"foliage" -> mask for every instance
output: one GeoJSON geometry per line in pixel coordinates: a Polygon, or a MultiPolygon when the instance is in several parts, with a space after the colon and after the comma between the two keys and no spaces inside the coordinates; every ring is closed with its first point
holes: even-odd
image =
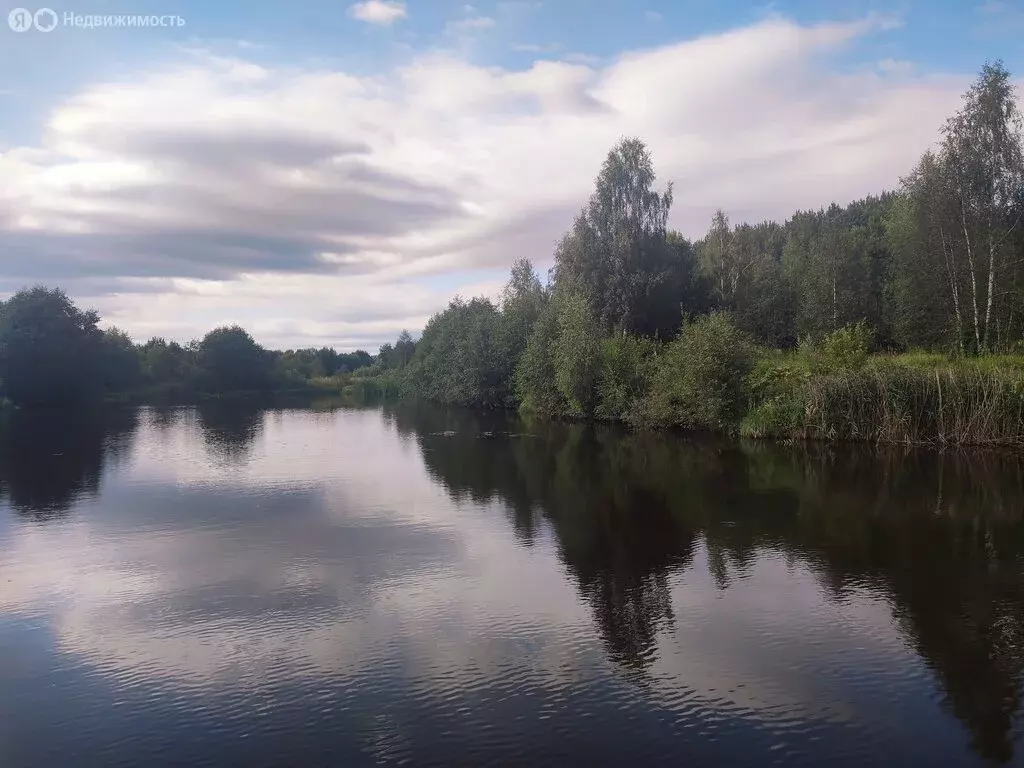
{"type": "Polygon", "coordinates": [[[872,340],[873,332],[866,322],[861,321],[837,330],[827,335],[823,341],[821,351],[823,364],[829,370],[857,370],[863,367],[868,358],[869,350],[872,340]]]}
{"type": "Polygon", "coordinates": [[[238,326],[218,328],[206,334],[198,346],[196,352],[197,377],[201,391],[212,392],[264,391],[274,386],[274,364],[272,356],[254,341],[250,334],[238,326]]]}
{"type": "Polygon", "coordinates": [[[777,438],[781,439],[805,436],[803,431],[806,406],[803,389],[782,393],[753,405],[740,422],[740,435],[744,437],[757,438],[777,438]]]}
{"type": "Polygon", "coordinates": [[[340,378],[365,367],[373,360],[365,351],[343,354],[329,348],[269,352],[256,343],[248,333],[237,326],[214,329],[200,341],[185,345],[157,337],[137,346],[125,332],[116,328],[98,329],[99,315],[92,310],[81,311],[62,290],[38,286],[20,291],[0,306],[0,401],[17,405],[80,405],[100,400],[126,400],[141,397],[158,402],[193,401],[204,395],[255,393],[319,387],[340,388],[340,378]]]}
{"type": "Polygon", "coordinates": [[[6,397],[16,404],[68,404],[89,401],[102,395],[104,372],[102,368],[103,336],[97,325],[99,317],[95,311],[78,309],[62,290],[38,286],[18,292],[0,307],[0,376],[6,397]]]}
{"type": "Polygon", "coordinates": [[[509,382],[513,362],[504,359],[500,342],[500,312],[489,300],[476,298],[468,302],[456,297],[444,311],[433,316],[425,328],[404,376],[404,390],[438,402],[458,405],[501,406],[510,404],[509,382]]]}
{"type": "Polygon", "coordinates": [[[597,403],[597,384],[600,362],[600,345],[601,335],[597,320],[586,297],[578,293],[571,293],[559,298],[557,318],[557,332],[550,350],[554,364],[555,381],[558,391],[567,405],[568,413],[573,416],[592,417],[597,403]]]}
{"type": "Polygon", "coordinates": [[[746,378],[753,364],[753,351],[748,339],[725,313],[713,313],[692,322],[685,323],[679,337],[668,345],[658,357],[651,388],[645,405],[636,418],[642,423],[680,426],[687,428],[730,432],[736,429],[746,406],[746,378]]]}
{"type": "Polygon", "coordinates": [[[127,334],[115,327],[102,332],[96,361],[99,369],[100,385],[104,394],[111,395],[134,392],[142,382],[142,367],[139,353],[131,339],[127,334]]]}
{"type": "Polygon", "coordinates": [[[797,357],[805,368],[816,373],[822,373],[855,370],[862,368],[867,362],[874,333],[870,326],[864,320],[840,328],[825,335],[820,342],[815,342],[810,336],[802,338],[797,357]]]}
{"type": "Polygon", "coordinates": [[[533,327],[522,355],[516,367],[514,377],[515,393],[524,412],[548,416],[558,415],[564,411],[565,404],[556,384],[556,375],[552,350],[558,334],[557,308],[554,303],[549,303],[541,312],[533,327]]]}
{"type": "Polygon", "coordinates": [[[501,303],[501,317],[499,328],[502,364],[506,367],[504,373],[512,375],[516,364],[525,351],[531,332],[547,303],[548,298],[529,259],[521,258],[513,264],[509,281],[503,291],[501,303]]]}
{"type": "Polygon", "coordinates": [[[916,168],[903,181],[904,205],[889,218],[888,229],[895,254],[891,286],[896,330],[907,345],[936,348],[943,344],[957,351],[978,353],[1006,349],[1022,338],[1021,303],[1023,238],[1020,223],[1024,214],[1024,148],[1022,144],[1022,120],[1009,74],[1001,62],[986,64],[965,96],[962,108],[946,122],[941,150],[925,154],[916,168]]]}
{"type": "Polygon", "coordinates": [[[414,354],[416,345],[408,331],[403,328],[395,344],[386,343],[380,347],[376,363],[379,369],[384,370],[403,369],[410,363],[414,354]]]}
{"type": "Polygon", "coordinates": [[[602,340],[600,350],[600,366],[598,378],[596,417],[609,420],[631,420],[634,408],[646,397],[654,371],[658,344],[651,340],[629,335],[617,335],[602,340]]]}
{"type": "Polygon", "coordinates": [[[687,282],[689,265],[684,251],[669,242],[667,220],[672,201],[671,183],[663,194],[654,191],[655,173],[650,152],[640,139],[626,138],[616,144],[608,154],[597,177],[593,194],[555,251],[555,282],[572,291],[587,295],[597,322],[603,331],[652,333],[658,330],[658,308],[650,305],[654,296],[671,303],[677,299],[661,290],[667,285],[681,286],[687,282]]]}

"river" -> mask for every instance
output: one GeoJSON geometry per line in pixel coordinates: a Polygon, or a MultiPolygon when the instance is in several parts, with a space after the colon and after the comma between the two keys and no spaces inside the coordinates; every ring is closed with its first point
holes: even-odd
{"type": "Polygon", "coordinates": [[[819,445],[751,444],[516,420],[413,404],[349,409],[322,403],[315,408],[261,409],[244,406],[11,414],[0,428],[0,765],[18,766],[709,765],[1024,765],[1024,463],[1004,453],[943,454],[819,445]]]}

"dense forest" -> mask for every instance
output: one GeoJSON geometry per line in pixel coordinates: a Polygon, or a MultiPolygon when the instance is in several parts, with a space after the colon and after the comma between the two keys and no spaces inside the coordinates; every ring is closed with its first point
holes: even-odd
{"type": "Polygon", "coordinates": [[[407,330],[372,358],[364,351],[343,356],[332,350],[264,351],[242,328],[221,328],[186,346],[154,339],[139,347],[118,330],[98,331],[96,313],[78,311],[62,292],[39,287],[22,291],[0,307],[0,384],[3,396],[16,403],[71,401],[128,392],[165,397],[323,385],[477,407],[513,407],[543,416],[626,421],[637,426],[675,426],[767,436],[1006,444],[1024,442],[1024,152],[1021,115],[1009,71],[999,62],[986,64],[931,148],[893,191],[821,210],[796,212],[788,221],[733,224],[722,210],[715,213],[706,236],[693,243],[668,227],[674,189],[658,190],[652,155],[639,138],[624,138],[609,152],[596,179],[594,191],[554,251],[554,265],[543,282],[526,255],[516,261],[500,301],[457,298],[430,320],[417,341],[407,330]]]}
{"type": "Polygon", "coordinates": [[[939,147],[926,152],[896,190],[825,210],[796,212],[788,221],[732,225],[724,211],[715,213],[706,236],[692,243],[667,226],[674,190],[657,191],[653,159],[640,139],[624,138],[607,154],[592,195],[554,251],[554,265],[543,284],[527,257],[516,261],[500,302],[458,298],[431,319],[416,343],[407,332],[355,380],[364,388],[469,406],[517,407],[540,415],[621,420],[635,424],[745,432],[752,436],[852,438],[917,442],[1020,442],[1024,337],[1024,166],[1020,113],[1009,72],[998,62],[985,65],[957,111],[941,130],[939,147]]]}

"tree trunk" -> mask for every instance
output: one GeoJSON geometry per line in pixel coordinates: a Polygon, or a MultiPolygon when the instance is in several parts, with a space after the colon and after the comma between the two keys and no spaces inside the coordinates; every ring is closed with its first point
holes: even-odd
{"type": "Polygon", "coordinates": [[[989,262],[985,324],[984,345],[987,349],[990,343],[990,335],[989,331],[990,327],[995,288],[996,258],[995,234],[990,220],[989,229],[989,262]]]}
{"type": "Polygon", "coordinates": [[[978,291],[977,278],[971,242],[966,220],[966,216],[962,194],[960,196],[960,206],[962,230],[964,235],[969,268],[972,292],[972,298],[974,321],[974,330],[976,345],[976,351],[980,352],[982,344],[981,336],[980,319],[978,304],[978,291]]]}

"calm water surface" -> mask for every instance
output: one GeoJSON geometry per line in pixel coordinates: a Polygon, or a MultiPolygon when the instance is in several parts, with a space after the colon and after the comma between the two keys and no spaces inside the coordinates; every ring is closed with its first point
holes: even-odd
{"type": "Polygon", "coordinates": [[[1011,458],[734,444],[547,425],[407,405],[374,409],[264,410],[240,407],[14,416],[0,428],[0,766],[301,765],[1024,765],[1024,525],[1024,468],[1011,458]]]}

